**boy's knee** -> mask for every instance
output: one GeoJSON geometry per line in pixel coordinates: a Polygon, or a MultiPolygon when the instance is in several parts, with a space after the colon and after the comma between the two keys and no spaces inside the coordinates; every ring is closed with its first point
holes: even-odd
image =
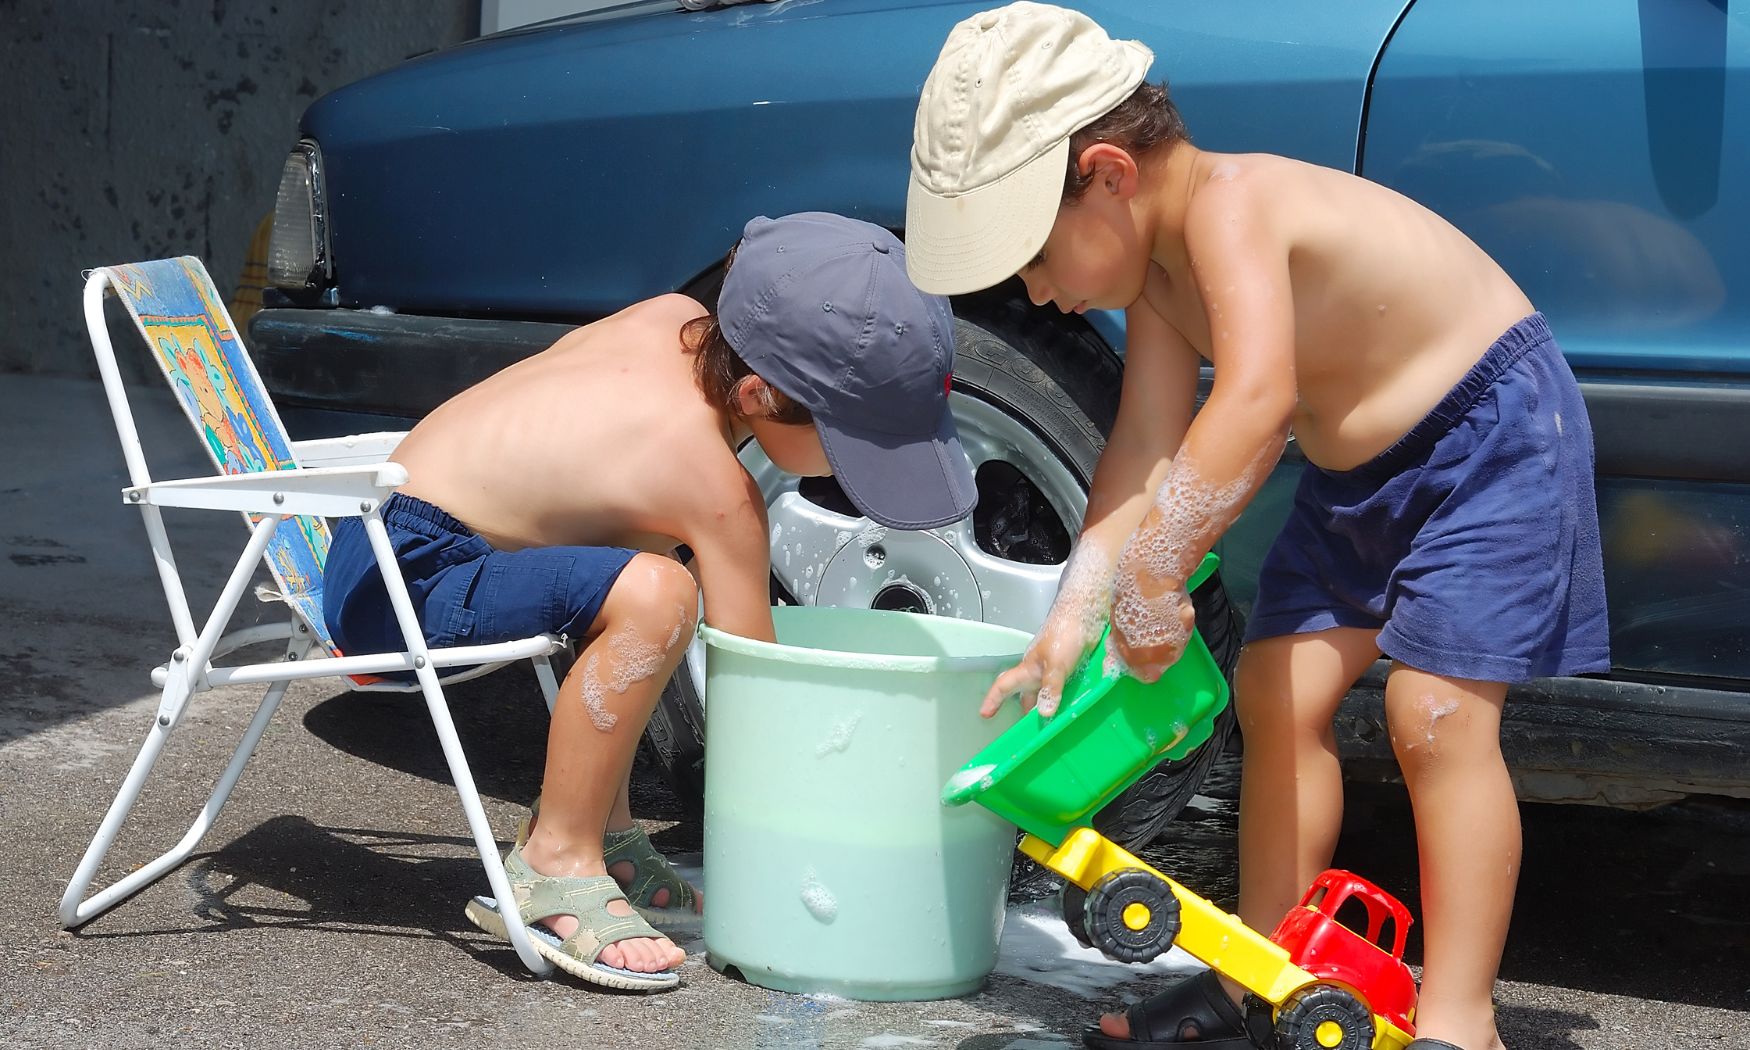
{"type": "Polygon", "coordinates": [[[664,641],[668,650],[689,643],[696,623],[699,593],[696,581],[685,567],[673,559],[649,553],[638,553],[627,565],[614,584],[609,597],[614,619],[635,628],[654,641],[664,641]]]}
{"type": "Polygon", "coordinates": [[[1461,706],[1459,698],[1420,692],[1394,692],[1388,689],[1385,701],[1387,723],[1393,749],[1401,764],[1431,757],[1437,748],[1442,729],[1447,719],[1459,712],[1461,706]]]}

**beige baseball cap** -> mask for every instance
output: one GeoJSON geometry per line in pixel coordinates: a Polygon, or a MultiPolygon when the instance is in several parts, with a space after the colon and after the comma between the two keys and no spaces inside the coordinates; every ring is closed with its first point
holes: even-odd
{"type": "Polygon", "coordinates": [[[1140,42],[1114,40],[1088,16],[1068,9],[1022,0],[968,17],[953,28],[923,87],[915,121],[906,221],[907,273],[919,289],[930,294],[961,294],[989,287],[1014,275],[1041,249],[1054,224],[1062,194],[1071,135],[1118,105],[1143,82],[1154,54],[1140,42]]]}

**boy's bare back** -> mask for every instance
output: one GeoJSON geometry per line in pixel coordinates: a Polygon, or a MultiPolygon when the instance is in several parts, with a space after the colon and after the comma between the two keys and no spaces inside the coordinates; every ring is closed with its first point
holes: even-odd
{"type": "Polygon", "coordinates": [[[1397,192],[1343,172],[1268,154],[1230,155],[1182,149],[1169,156],[1159,192],[1184,194],[1182,235],[1157,238],[1143,300],[1207,359],[1218,360],[1227,345],[1244,354],[1273,351],[1285,354],[1279,380],[1295,385],[1293,432],[1306,458],[1327,469],[1344,470],[1368,461],[1408,432],[1476,362],[1500,334],[1534,309],[1504,270],[1442,218],[1397,192]],[[1287,338],[1271,338],[1272,317],[1287,338]]]}
{"type": "Polygon", "coordinates": [[[567,545],[621,546],[661,553],[694,541],[701,530],[731,528],[763,542],[763,507],[731,449],[723,417],[705,400],[694,379],[694,357],[681,346],[680,326],[706,312],[698,302],[678,294],[648,300],[568,334],[547,350],[505,369],[440,406],[410,433],[392,457],[407,468],[411,479],[402,491],[448,510],[500,550],[567,545]]]}

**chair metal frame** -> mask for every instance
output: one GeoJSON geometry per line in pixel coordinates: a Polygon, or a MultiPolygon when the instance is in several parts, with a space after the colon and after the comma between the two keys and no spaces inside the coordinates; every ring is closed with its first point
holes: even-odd
{"type": "Polygon", "coordinates": [[[188,257],[91,271],[82,296],[86,324],[129,474],[123,502],[140,508],[177,640],[168,662],[150,672],[161,698],[143,745],[65,889],[58,913],[64,928],[79,927],[151,884],[186,860],[216,821],[292,681],[339,676],[354,690],[420,692],[425,700],[486,875],[517,954],[531,971],[544,977],[554,969],[533,947],[511,893],[498,850],[444,695],[443,684],[467,680],[524,658],[532,661],[550,712],[558,689],[550,658],[570,644],[564,636],[549,634],[495,644],[434,648],[427,645],[381,517],[382,503],[408,478],[404,468],[388,459],[403,434],[385,433],[291,443],[200,261],[188,257]],[[142,271],[175,279],[170,263],[186,273],[226,354],[233,355],[237,382],[254,382],[254,393],[273,419],[257,420],[292,452],[289,468],[230,472],[215,452],[215,476],[163,481],[151,477],[103,312],[107,292],[123,297],[150,348],[152,338],[126,285],[142,271]],[[402,652],[339,656],[310,601],[287,601],[288,621],[225,632],[251,581],[264,562],[284,592],[287,586],[268,549],[282,523],[297,516],[362,518],[405,643],[402,652]],[[266,684],[262,700],[206,803],[175,846],[94,894],[86,893],[192,697],[216,687],[266,684]],[[252,521],[250,537],[211,611],[197,629],[160,509],[167,507],[239,511],[252,521]],[[221,665],[214,663],[241,648],[282,641],[284,655],[275,661],[221,665]],[[395,670],[414,673],[416,683],[369,679],[395,670]]]}

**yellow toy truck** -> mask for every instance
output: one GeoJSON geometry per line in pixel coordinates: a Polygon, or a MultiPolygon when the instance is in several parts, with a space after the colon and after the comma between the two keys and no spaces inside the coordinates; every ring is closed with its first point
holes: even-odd
{"type": "MultiPolygon", "coordinates": [[[[965,765],[943,789],[945,805],[976,801],[1022,828],[1021,851],[1065,880],[1062,903],[1065,921],[1077,939],[1124,963],[1152,960],[1174,945],[1246,988],[1260,1005],[1249,1020],[1254,1042],[1273,1038],[1279,1050],[1403,1050],[1412,1039],[1416,985],[1402,955],[1411,918],[1407,909],[1383,890],[1346,871],[1326,871],[1267,938],[1099,834],[1091,825],[1093,815],[1162,759],[1178,759],[1209,738],[1214,718],[1229,701],[1227,682],[1202,640],[1193,633],[1180,660],[1152,685],[1105,672],[1105,638],[1067,684],[1060,712],[1047,721],[1033,710],[965,765]],[[1364,935],[1337,921],[1338,911],[1355,900],[1368,915],[1364,935]]],[[[1216,567],[1210,554],[1187,586],[1194,587],[1216,567]]]]}

